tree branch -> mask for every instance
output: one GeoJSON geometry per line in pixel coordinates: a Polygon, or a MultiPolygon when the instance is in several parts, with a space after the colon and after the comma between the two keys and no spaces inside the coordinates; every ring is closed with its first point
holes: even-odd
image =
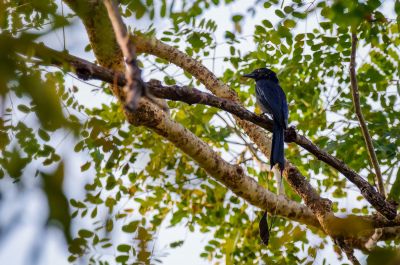
{"type": "Polygon", "coordinates": [[[104,3],[107,9],[109,17],[113,27],[115,33],[116,39],[120,47],[125,58],[126,69],[125,72],[126,79],[127,81],[124,87],[126,96],[125,107],[132,111],[135,111],[140,100],[141,96],[146,94],[145,87],[141,78],[141,71],[136,62],[136,54],[135,47],[132,42],[121,16],[120,16],[117,4],[112,0],[104,0],[104,3]]]}
{"type": "Polygon", "coordinates": [[[360,124],[361,129],[367,148],[370,161],[374,168],[375,172],[375,178],[380,194],[384,197],[386,197],[382,175],[377,157],[374,148],[373,143],[364,118],[361,108],[360,103],[360,99],[357,80],[355,66],[356,68],[356,51],[358,39],[357,40],[357,35],[354,31],[352,34],[351,58],[350,63],[350,72],[351,88],[354,107],[356,114],[360,124]]]}
{"type": "Polygon", "coordinates": [[[353,265],[360,265],[360,263],[354,255],[354,251],[353,247],[342,238],[335,239],[336,243],[346,255],[349,261],[351,261],[353,265]]]}
{"type": "Polygon", "coordinates": [[[107,68],[122,72],[125,68],[122,52],[116,40],[111,23],[107,14],[107,10],[102,0],[80,1],[82,0],[63,0],[80,18],[87,30],[94,30],[88,34],[90,44],[96,58],[100,65],[107,68]]]}

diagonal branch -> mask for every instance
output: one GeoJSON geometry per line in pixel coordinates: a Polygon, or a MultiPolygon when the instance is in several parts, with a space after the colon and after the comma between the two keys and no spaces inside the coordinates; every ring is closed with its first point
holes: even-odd
{"type": "Polygon", "coordinates": [[[370,161],[374,168],[375,172],[375,180],[376,180],[379,192],[381,193],[383,197],[386,197],[382,175],[378,160],[375,152],[372,140],[365,121],[361,108],[360,103],[360,99],[355,67],[356,67],[356,51],[358,39],[357,40],[357,35],[354,31],[352,34],[351,58],[350,63],[350,72],[351,86],[353,102],[356,114],[360,124],[361,129],[367,148],[370,161]]]}
{"type": "Polygon", "coordinates": [[[141,69],[137,66],[136,57],[136,49],[132,42],[125,25],[119,12],[118,7],[114,0],[104,0],[104,3],[107,9],[109,17],[113,27],[115,33],[116,39],[120,47],[125,58],[126,68],[125,74],[127,82],[126,86],[124,87],[126,96],[125,107],[132,111],[135,111],[142,95],[145,95],[145,87],[141,78],[141,69]]]}

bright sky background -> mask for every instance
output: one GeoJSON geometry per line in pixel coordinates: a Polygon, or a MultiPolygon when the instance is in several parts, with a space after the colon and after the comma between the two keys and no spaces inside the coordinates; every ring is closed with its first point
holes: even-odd
{"type": "MultiPolygon", "coordinates": [[[[4,224],[15,218],[14,229],[10,228],[9,231],[1,231],[0,244],[0,265],[20,265],[31,264],[32,257],[40,252],[40,246],[36,245],[37,249],[30,249],[37,242],[45,241],[43,252],[38,258],[41,265],[56,265],[70,264],[66,261],[68,255],[63,237],[60,231],[54,228],[46,233],[41,233],[41,229],[47,217],[47,208],[44,196],[37,186],[39,182],[32,177],[28,184],[30,192],[18,193],[17,185],[2,180],[0,191],[0,198],[3,202],[0,209],[0,224],[4,224]],[[15,217],[16,212],[23,215],[20,219],[15,217]]],[[[157,256],[162,255],[163,264],[183,265],[188,264],[194,265],[209,264],[206,260],[200,258],[199,255],[205,244],[212,236],[199,233],[190,233],[188,229],[183,226],[172,228],[167,228],[169,220],[165,220],[156,240],[155,252],[157,256]],[[176,249],[169,249],[168,246],[172,241],[185,240],[184,246],[176,249]]],[[[252,1],[242,0],[232,5],[214,8],[206,12],[205,17],[214,19],[218,26],[216,38],[219,43],[224,41],[223,36],[225,30],[233,31],[233,25],[230,19],[232,15],[243,14],[252,1]]],[[[66,162],[65,190],[70,197],[77,198],[83,198],[84,194],[83,185],[89,181],[90,176],[82,177],[79,169],[81,164],[85,161],[83,157],[76,157],[76,155],[69,155],[66,162]]],[[[87,42],[87,37],[82,24],[76,21],[73,25],[65,29],[66,39],[66,45],[71,54],[93,61],[95,57],[90,53],[84,52],[84,46],[87,42]]],[[[255,47],[250,36],[254,29],[254,25],[266,18],[273,22],[279,21],[272,11],[263,9],[253,18],[247,16],[242,27],[243,31],[242,35],[247,36],[240,46],[243,52],[251,50],[255,47]]],[[[98,106],[105,98],[97,98],[93,101],[93,95],[90,91],[91,87],[73,78],[68,78],[67,82],[68,86],[75,85],[80,88],[79,96],[86,105],[98,106]]],[[[63,39],[62,30],[50,33],[42,39],[47,45],[59,50],[63,49],[63,39]]],[[[63,140],[63,135],[58,135],[60,147],[64,155],[71,154],[70,150],[73,142],[70,136],[63,140]]],[[[320,264],[322,257],[329,257],[332,261],[336,259],[336,254],[332,253],[332,248],[327,247],[324,251],[318,253],[316,264],[320,264]]],[[[227,67],[222,60],[216,59],[214,67],[217,75],[221,74],[227,67]]],[[[223,45],[218,45],[216,52],[216,58],[229,54],[229,50],[223,45]]],[[[350,192],[348,198],[341,203],[350,206],[359,192],[350,192]]],[[[168,30],[169,24],[165,21],[158,21],[155,27],[159,30],[168,30]]],[[[307,24],[308,30],[315,25],[318,18],[309,17],[307,24]]],[[[211,69],[213,65],[212,60],[208,60],[204,63],[211,69]]],[[[141,22],[140,28],[147,28],[148,23],[141,22]]],[[[147,81],[150,77],[145,71],[144,77],[147,81]]],[[[157,78],[157,73],[152,73],[151,78],[157,78]]],[[[314,244],[318,244],[320,239],[315,238],[314,244]]],[[[391,1],[386,1],[386,11],[391,1]]],[[[304,31],[304,27],[300,27],[295,30],[304,31]]],[[[111,265],[114,257],[110,256],[111,265]]],[[[87,222],[87,228],[92,224],[87,222]]],[[[75,233],[78,227],[73,227],[75,233]]],[[[80,264],[86,264],[85,260],[80,264]]],[[[109,254],[113,254],[112,250],[109,254]]]]}

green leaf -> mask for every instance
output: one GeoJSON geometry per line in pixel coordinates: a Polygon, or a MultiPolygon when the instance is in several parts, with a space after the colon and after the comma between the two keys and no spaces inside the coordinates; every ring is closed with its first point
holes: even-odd
{"type": "Polygon", "coordinates": [[[97,215],[97,207],[95,207],[92,212],[91,214],[91,218],[95,218],[97,215]]]}
{"type": "Polygon", "coordinates": [[[178,241],[177,241],[170,243],[170,247],[172,248],[176,248],[182,246],[184,243],[184,241],[182,240],[178,241]]]}
{"type": "Polygon", "coordinates": [[[133,233],[137,230],[139,223],[139,221],[133,221],[128,224],[123,226],[122,227],[122,231],[126,232],[127,233],[133,233]]]}
{"type": "Polygon", "coordinates": [[[162,0],[161,8],[160,11],[160,15],[161,17],[165,17],[166,15],[166,9],[167,5],[166,4],[166,0],[162,0]]]}
{"type": "Polygon", "coordinates": [[[121,244],[119,245],[118,245],[117,249],[119,252],[123,252],[128,253],[132,248],[132,246],[125,244],[121,244]]]}
{"type": "Polygon", "coordinates": [[[74,150],[75,152],[79,152],[83,149],[84,143],[85,142],[81,141],[79,142],[75,145],[74,150]]]}
{"type": "Polygon", "coordinates": [[[31,110],[29,107],[23,104],[20,104],[17,106],[18,110],[19,110],[24,113],[29,113],[31,110]]]}
{"type": "Polygon", "coordinates": [[[236,23],[241,21],[243,18],[243,16],[241,15],[235,15],[232,17],[232,21],[236,23]]]}
{"type": "Polygon", "coordinates": [[[81,172],[83,172],[89,169],[91,164],[91,162],[87,161],[89,162],[87,162],[81,166],[81,172]]]}
{"type": "Polygon", "coordinates": [[[39,129],[38,132],[39,137],[43,140],[47,142],[48,140],[49,142],[50,138],[49,134],[45,131],[41,129],[39,129]]]}
{"type": "Polygon", "coordinates": [[[327,30],[332,28],[332,23],[328,22],[320,22],[320,25],[323,29],[327,30]]]}
{"type": "Polygon", "coordinates": [[[110,243],[108,243],[101,246],[103,248],[108,248],[112,246],[112,244],[110,243]]]}
{"type": "Polygon", "coordinates": [[[89,238],[93,236],[94,234],[94,233],[90,231],[85,229],[81,229],[80,231],[79,229],[78,235],[83,238],[89,238]]]}
{"type": "Polygon", "coordinates": [[[276,8],[275,13],[276,15],[281,18],[285,18],[285,15],[281,10],[277,9],[276,8]]]}
{"type": "Polygon", "coordinates": [[[113,220],[110,218],[109,218],[106,223],[106,230],[107,232],[111,232],[113,230],[114,224],[113,220]]]}
{"type": "Polygon", "coordinates": [[[72,263],[77,260],[77,257],[72,255],[71,254],[68,258],[68,262],[72,263]]]}
{"type": "Polygon", "coordinates": [[[292,12],[294,11],[292,10],[294,10],[292,6],[285,6],[284,8],[284,12],[288,14],[292,12]]]}
{"type": "Polygon", "coordinates": [[[283,23],[285,27],[290,28],[294,28],[296,26],[296,22],[294,20],[288,19],[283,22],[283,23]]]}
{"type": "Polygon", "coordinates": [[[268,28],[272,28],[273,27],[272,23],[268,20],[264,19],[266,20],[262,20],[262,24],[266,27],[268,28]]]}
{"type": "Polygon", "coordinates": [[[120,263],[125,263],[129,260],[129,256],[127,255],[121,255],[116,257],[116,261],[120,263]]]}

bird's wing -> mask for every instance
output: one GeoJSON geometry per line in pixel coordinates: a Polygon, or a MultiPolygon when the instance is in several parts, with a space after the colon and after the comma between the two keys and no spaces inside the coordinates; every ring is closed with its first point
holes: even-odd
{"type": "Polygon", "coordinates": [[[259,101],[270,109],[274,118],[279,122],[282,127],[286,128],[287,126],[288,113],[288,109],[285,95],[281,87],[277,84],[268,80],[260,80],[257,84],[257,92],[260,98],[259,101]]]}

